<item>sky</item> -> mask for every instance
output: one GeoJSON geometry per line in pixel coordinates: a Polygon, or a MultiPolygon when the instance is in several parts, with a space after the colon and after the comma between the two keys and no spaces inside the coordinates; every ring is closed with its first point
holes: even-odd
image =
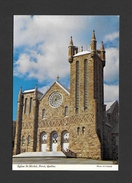
{"type": "Polygon", "coordinates": [[[109,16],[102,15],[104,16],[66,16],[24,15],[15,15],[13,23],[13,120],[16,121],[17,111],[17,106],[18,94],[21,86],[22,87],[22,91],[36,88],[35,87],[37,83],[38,87],[38,90],[45,93],[50,86],[56,81],[56,77],[59,75],[60,79],[59,80],[63,85],[69,88],[70,82],[70,66],[68,62],[68,48],[71,36],[72,36],[74,45],[80,48],[83,46],[83,50],[90,50],[90,43],[92,35],[93,30],[95,30],[96,39],[97,43],[97,49],[100,49],[102,40],[104,43],[106,54],[106,65],[104,69],[104,100],[105,104],[110,105],[113,101],[118,100],[119,102],[119,21],[120,17],[116,15],[109,16]]]}

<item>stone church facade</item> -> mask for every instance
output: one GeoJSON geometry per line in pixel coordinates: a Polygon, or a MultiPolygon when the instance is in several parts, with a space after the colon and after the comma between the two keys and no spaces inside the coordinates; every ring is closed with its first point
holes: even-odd
{"type": "MultiPolygon", "coordinates": [[[[112,146],[110,144],[106,139],[106,132],[107,128],[106,121],[106,111],[104,103],[103,74],[103,69],[105,66],[105,51],[103,42],[100,50],[97,50],[95,33],[93,30],[90,46],[90,51],[83,51],[83,49],[79,52],[77,47],[73,44],[72,36],[68,49],[68,59],[70,66],[70,89],[68,89],[61,84],[58,79],[53,84],[46,92],[45,94],[40,93],[37,87],[32,90],[27,90],[22,92],[22,87],[20,90],[18,97],[18,105],[17,114],[16,131],[13,154],[18,154],[23,152],[58,151],[65,151],[69,150],[75,153],[77,157],[84,157],[96,159],[107,159],[111,158],[108,151],[111,151],[112,146]]],[[[115,124],[119,120],[116,120],[115,124]]]]}

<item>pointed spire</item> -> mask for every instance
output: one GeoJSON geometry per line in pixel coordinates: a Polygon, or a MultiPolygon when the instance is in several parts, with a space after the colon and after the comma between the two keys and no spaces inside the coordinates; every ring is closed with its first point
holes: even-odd
{"type": "Polygon", "coordinates": [[[73,46],[73,44],[72,35],[70,41],[69,46],[73,46]]]}
{"type": "Polygon", "coordinates": [[[90,46],[91,52],[94,52],[95,54],[96,50],[96,42],[95,31],[93,30],[91,42],[90,46]]]}
{"type": "Polygon", "coordinates": [[[18,101],[20,101],[22,94],[22,87],[20,87],[20,90],[18,96],[18,101]]]}
{"type": "Polygon", "coordinates": [[[95,30],[93,30],[92,39],[92,40],[96,40],[95,34],[95,30]]]}
{"type": "Polygon", "coordinates": [[[20,93],[22,93],[22,87],[20,87],[20,93]]]}
{"type": "Polygon", "coordinates": [[[104,68],[105,64],[105,50],[103,40],[102,43],[100,50],[100,57],[102,60],[103,62],[104,60],[103,66],[104,68]]]}
{"type": "Polygon", "coordinates": [[[19,96],[22,94],[22,87],[20,87],[19,96]]]}
{"type": "Polygon", "coordinates": [[[104,51],[105,49],[104,48],[104,44],[102,40],[102,42],[101,49],[99,50],[104,51]]]}

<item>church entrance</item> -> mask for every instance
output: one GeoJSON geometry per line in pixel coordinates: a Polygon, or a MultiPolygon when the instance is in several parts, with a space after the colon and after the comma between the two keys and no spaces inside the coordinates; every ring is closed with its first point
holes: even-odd
{"type": "Polygon", "coordinates": [[[41,150],[42,152],[46,152],[47,142],[47,133],[45,132],[44,131],[41,135],[41,150]]]}
{"type": "Polygon", "coordinates": [[[67,151],[67,150],[69,146],[69,135],[68,130],[67,132],[66,130],[62,132],[62,149],[66,151],[67,151]]]}
{"type": "Polygon", "coordinates": [[[51,151],[57,151],[58,141],[58,136],[57,131],[56,133],[55,131],[51,133],[51,151]]]}

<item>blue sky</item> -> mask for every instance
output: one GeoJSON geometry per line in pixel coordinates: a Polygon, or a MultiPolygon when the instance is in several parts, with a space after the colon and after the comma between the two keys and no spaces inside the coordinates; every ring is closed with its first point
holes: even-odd
{"type": "Polygon", "coordinates": [[[68,49],[70,38],[72,35],[74,45],[79,47],[79,49],[82,45],[84,50],[89,49],[90,41],[91,41],[92,31],[95,30],[96,37],[97,43],[97,49],[100,49],[101,43],[103,41],[105,46],[106,54],[106,65],[104,71],[104,99],[106,104],[108,104],[119,98],[119,16],[79,16],[23,16],[18,15],[14,16],[13,47],[13,112],[13,120],[16,120],[17,111],[17,107],[18,93],[22,86],[22,91],[35,88],[37,83],[39,90],[44,93],[53,83],[56,79],[57,75],[61,76],[60,77],[59,81],[68,88],[69,86],[69,76],[68,49]]]}

